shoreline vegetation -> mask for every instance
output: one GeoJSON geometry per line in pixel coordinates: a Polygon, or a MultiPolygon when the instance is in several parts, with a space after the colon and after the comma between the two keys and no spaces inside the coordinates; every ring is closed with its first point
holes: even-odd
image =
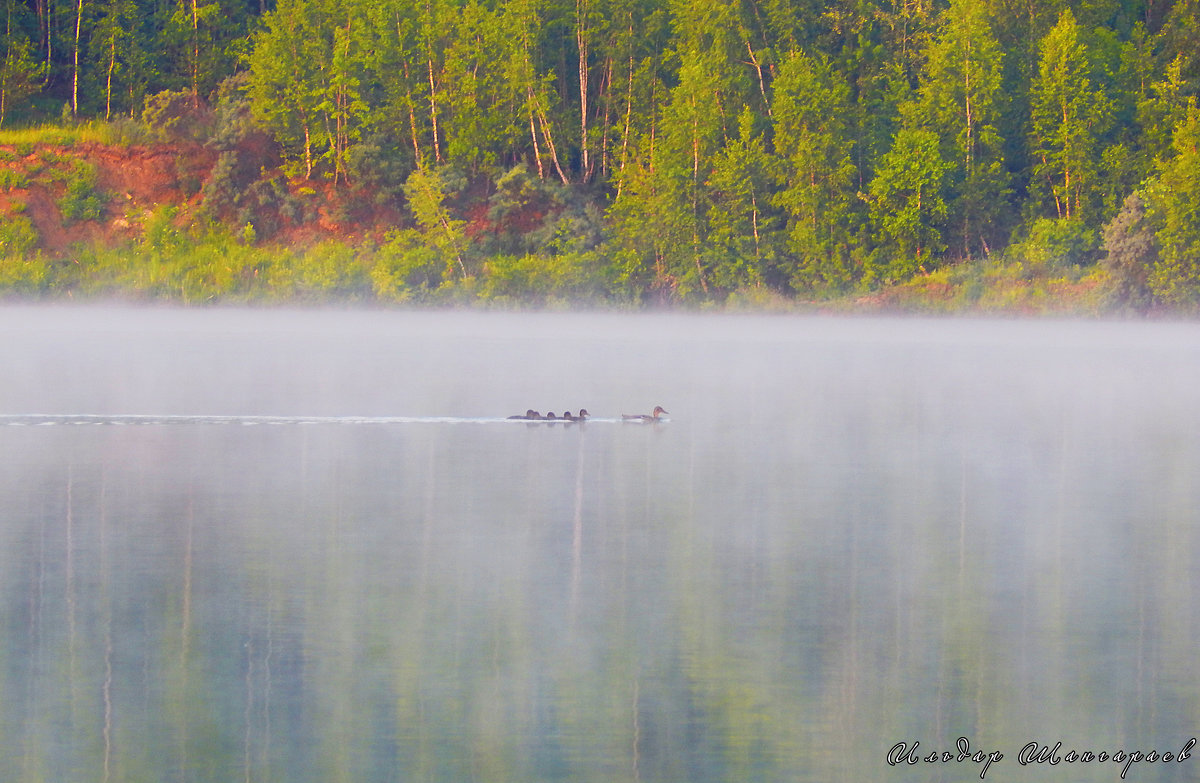
{"type": "Polygon", "coordinates": [[[579,0],[572,4],[515,0],[281,0],[270,2],[104,0],[54,5],[0,0],[0,299],[112,299],[201,303],[358,303],[511,308],[635,308],[1191,317],[1200,309],[1200,1],[1038,0],[1010,8],[1006,0],[927,2],[715,3],[708,0],[579,0]]]}

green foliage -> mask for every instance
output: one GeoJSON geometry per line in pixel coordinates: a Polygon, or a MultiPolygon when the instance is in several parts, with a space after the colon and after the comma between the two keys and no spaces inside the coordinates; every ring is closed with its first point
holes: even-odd
{"type": "Polygon", "coordinates": [[[1175,129],[1173,144],[1174,155],[1162,162],[1158,176],[1150,185],[1149,196],[1152,218],[1157,228],[1157,238],[1160,248],[1159,259],[1151,272],[1150,287],[1156,297],[1169,305],[1194,311],[1200,309],[1200,112],[1193,101],[1184,118],[1175,129]]]}
{"type": "Polygon", "coordinates": [[[1150,161],[1170,155],[1173,131],[1185,117],[1188,105],[1187,93],[1189,86],[1183,76],[1184,57],[1180,55],[1175,57],[1166,67],[1161,79],[1147,79],[1149,87],[1140,98],[1136,107],[1137,121],[1142,128],[1141,145],[1150,161]]]}
{"type": "Polygon", "coordinates": [[[445,264],[440,254],[433,248],[424,243],[420,232],[413,230],[404,230],[391,233],[376,253],[374,263],[369,272],[373,291],[380,300],[400,303],[428,301],[444,282],[445,264]]]}
{"type": "Polygon", "coordinates": [[[50,268],[44,255],[37,250],[38,234],[31,220],[26,215],[0,215],[0,292],[10,292],[22,294],[38,293],[45,289],[50,279],[50,268]]]}
{"type": "Polygon", "coordinates": [[[85,134],[94,129],[97,142],[108,146],[127,147],[146,144],[151,141],[152,136],[145,124],[137,120],[126,117],[115,117],[111,120],[86,123],[78,129],[81,135],[85,134]]]}
{"type": "Polygon", "coordinates": [[[720,289],[729,290],[762,285],[781,266],[778,211],[772,208],[770,196],[777,188],[779,176],[778,159],[768,153],[762,134],[755,127],[755,114],[745,106],[738,120],[738,138],[729,140],[722,151],[716,155],[707,185],[713,191],[704,266],[712,271],[711,282],[720,289]]]}
{"type": "Polygon", "coordinates": [[[603,243],[604,217],[600,208],[584,189],[540,178],[528,171],[524,164],[519,164],[497,178],[494,184],[495,191],[487,200],[486,230],[477,232],[471,239],[472,254],[489,258],[493,256],[541,255],[591,252],[603,243]]]}
{"type": "Polygon", "coordinates": [[[179,210],[174,207],[166,207],[149,214],[143,223],[141,241],[139,250],[157,264],[162,262],[178,254],[186,244],[185,234],[176,224],[179,210]]]}
{"type": "Polygon", "coordinates": [[[1158,260],[1153,232],[1146,218],[1146,204],[1139,193],[1131,193],[1126,199],[1121,210],[1105,227],[1103,232],[1104,266],[1110,274],[1112,282],[1111,303],[1118,308],[1141,312],[1147,310],[1151,304],[1151,294],[1148,282],[1150,272],[1158,260]]]}
{"type": "Polygon", "coordinates": [[[370,134],[347,148],[346,155],[346,167],[349,178],[357,185],[375,191],[377,202],[384,203],[400,196],[403,191],[403,185],[414,168],[414,162],[406,147],[395,147],[389,144],[386,136],[379,134],[370,134]]]}
{"type": "MultiPolygon", "coordinates": [[[[49,186],[68,222],[98,219],[106,207],[95,176],[70,164],[77,145],[202,142],[217,160],[207,179],[191,168],[179,182],[190,196],[203,191],[183,246],[164,254],[139,245],[134,258],[149,259],[140,279],[128,272],[135,262],[96,255],[96,269],[153,296],[265,296],[268,280],[297,296],[341,295],[438,302],[478,299],[541,304],[595,298],[634,302],[705,302],[795,296],[810,300],[912,285],[932,297],[938,289],[931,273],[966,260],[1006,258],[1025,275],[1055,275],[1075,286],[1099,254],[1097,236],[1107,223],[1104,275],[1115,287],[1113,306],[1143,308],[1138,269],[1154,268],[1145,282],[1158,303],[1187,308],[1200,299],[1200,274],[1191,272],[1188,153],[1175,143],[1200,84],[1197,0],[1017,4],[1004,0],[897,3],[880,0],[723,3],[716,0],[427,0],[285,0],[262,4],[214,0],[97,0],[82,5],[4,2],[0,41],[0,123],[8,112],[32,127],[0,134],[19,163],[0,174],[6,188],[49,186]],[[279,232],[324,216],[338,224],[373,196],[376,215],[402,203],[412,213],[412,224],[353,261],[330,248],[271,251],[279,232]],[[186,241],[223,248],[231,271],[186,249],[186,241]],[[1126,201],[1131,192],[1145,193],[1146,215],[1136,219],[1126,201]],[[1152,262],[1130,248],[1152,239],[1161,252],[1152,262]],[[167,258],[191,256],[192,274],[167,258]],[[299,192],[294,179],[322,180],[299,192]]],[[[80,281],[88,272],[64,267],[61,273],[80,281]]]]}
{"type": "Polygon", "coordinates": [[[850,86],[838,78],[829,62],[799,53],[791,55],[781,65],[773,89],[773,113],[776,151],[781,159],[783,187],[773,193],[773,202],[784,211],[787,219],[786,236],[791,259],[782,270],[791,288],[803,292],[844,290],[851,281],[850,249],[854,239],[854,225],[862,221],[856,212],[861,203],[855,194],[858,179],[847,121],[851,105],[850,86]]]}
{"type": "Polygon", "coordinates": [[[45,64],[36,59],[33,44],[18,26],[25,7],[10,0],[5,0],[2,12],[5,16],[0,22],[3,27],[0,31],[0,128],[4,125],[5,120],[14,107],[19,107],[23,101],[40,90],[46,70],[45,64]]]}
{"type": "Polygon", "coordinates": [[[240,175],[237,152],[225,151],[218,156],[202,189],[205,209],[211,214],[218,216],[226,214],[233,210],[251,179],[240,175]]]}
{"type": "Polygon", "coordinates": [[[194,140],[201,140],[207,137],[211,127],[211,117],[198,107],[192,94],[186,90],[166,90],[147,96],[141,118],[146,125],[161,141],[172,141],[181,139],[194,140]]]}
{"type": "Polygon", "coordinates": [[[225,79],[219,86],[217,99],[213,112],[212,131],[206,143],[211,147],[224,151],[235,149],[262,132],[254,120],[251,98],[249,92],[249,79],[247,73],[243,72],[225,79]]]}
{"type": "Polygon", "coordinates": [[[258,33],[250,59],[249,97],[254,117],[277,136],[289,151],[302,154],[305,177],[310,177],[318,161],[328,163],[330,175],[336,183],[346,175],[347,150],[361,136],[368,106],[363,100],[364,66],[370,54],[362,48],[370,43],[358,35],[354,26],[355,8],[343,0],[282,0],[258,33]]]}
{"type": "Polygon", "coordinates": [[[1031,226],[1028,237],[1009,248],[1009,255],[1022,261],[1026,269],[1045,275],[1061,274],[1094,261],[1097,244],[1096,232],[1081,220],[1064,218],[1038,218],[1031,226]]]}
{"type": "Polygon", "coordinates": [[[272,297],[301,301],[322,301],[332,299],[354,300],[366,297],[372,289],[370,266],[360,249],[342,242],[327,241],[278,255],[266,270],[264,282],[272,297]]]}
{"type": "Polygon", "coordinates": [[[509,79],[502,68],[479,68],[479,63],[499,63],[509,59],[512,43],[503,13],[490,11],[478,2],[467,2],[461,7],[455,23],[457,29],[445,52],[443,68],[444,104],[447,115],[445,125],[446,154],[463,168],[474,173],[496,166],[503,152],[524,136],[520,116],[503,109],[518,104],[526,97],[519,92],[522,85],[509,79]]]}
{"type": "Polygon", "coordinates": [[[99,219],[104,213],[105,199],[98,187],[98,170],[94,164],[78,159],[72,159],[67,170],[56,172],[56,177],[65,180],[65,192],[57,202],[65,224],[99,219]]]}
{"type": "Polygon", "coordinates": [[[1003,53],[988,20],[985,6],[973,0],[955,0],[943,15],[936,37],[927,54],[927,64],[917,96],[909,109],[915,123],[939,135],[943,157],[950,163],[947,185],[948,210],[962,255],[968,256],[998,238],[997,225],[1004,215],[1009,189],[1000,129],[1003,53]]]}
{"type": "Polygon", "coordinates": [[[1069,8],[1063,12],[1058,23],[1043,40],[1038,77],[1033,84],[1032,131],[1031,146],[1036,162],[1033,167],[1034,190],[1048,193],[1053,202],[1056,217],[1068,220],[1072,218],[1091,219],[1098,208],[1101,171],[1098,165],[1103,152],[1102,139],[1112,123],[1112,102],[1100,87],[1094,84],[1091,55],[1082,38],[1082,32],[1069,8]]]}
{"type": "Polygon", "coordinates": [[[662,173],[668,163],[652,156],[647,158],[639,151],[640,160],[625,167],[620,194],[608,211],[608,219],[612,226],[612,238],[609,248],[620,271],[617,277],[618,287],[626,297],[635,300],[646,294],[663,301],[678,293],[678,277],[674,273],[681,251],[692,246],[687,203],[683,200],[677,168],[676,176],[669,179],[662,173]]]}
{"type": "Polygon", "coordinates": [[[276,299],[307,300],[362,297],[369,287],[359,249],[340,243],[326,243],[291,250],[259,246],[253,227],[244,226],[236,232],[220,224],[203,221],[192,223],[183,221],[177,209],[165,208],[148,214],[141,221],[141,237],[130,246],[110,248],[95,246],[80,249],[78,260],[79,277],[69,281],[72,288],[85,295],[123,294],[148,299],[169,299],[190,303],[276,299]]]}
{"type": "Polygon", "coordinates": [[[38,242],[38,234],[30,219],[24,215],[16,214],[5,214],[0,222],[0,256],[7,257],[23,257],[34,250],[38,242]]]}
{"type": "Polygon", "coordinates": [[[543,306],[591,304],[603,301],[606,283],[601,259],[595,253],[566,253],[546,256],[495,256],[488,260],[477,296],[490,303],[543,306]]]}
{"type": "Polygon", "coordinates": [[[0,168],[0,190],[9,190],[25,188],[28,184],[28,177],[25,171],[19,168],[6,168],[0,168]]]}
{"type": "Polygon", "coordinates": [[[408,177],[403,188],[408,205],[421,230],[421,241],[434,252],[444,268],[443,276],[447,281],[457,276],[464,278],[468,277],[465,255],[467,246],[464,230],[465,222],[452,216],[446,201],[449,195],[456,190],[456,178],[453,170],[418,168],[408,177]]]}
{"type": "Polygon", "coordinates": [[[36,228],[30,218],[23,214],[24,204],[20,202],[10,202],[7,214],[0,214],[0,296],[9,293],[27,295],[43,293],[48,289],[53,278],[51,263],[38,248],[39,238],[36,228]]]}
{"type": "Polygon", "coordinates": [[[95,9],[99,12],[94,25],[89,52],[92,67],[84,77],[100,101],[98,109],[102,108],[104,118],[109,119],[123,107],[133,108],[144,98],[144,85],[148,72],[144,43],[136,33],[139,11],[136,0],[98,0],[95,9]]]}
{"type": "Polygon", "coordinates": [[[226,220],[238,225],[252,224],[258,236],[269,238],[285,225],[303,223],[307,216],[302,201],[291,193],[286,180],[281,176],[264,176],[261,170],[255,167],[253,158],[231,148],[220,153],[202,189],[203,201],[203,213],[206,217],[226,220]]]}
{"type": "Polygon", "coordinates": [[[894,250],[881,275],[883,279],[898,280],[911,275],[943,249],[940,226],[947,216],[947,207],[944,196],[945,176],[952,166],[942,156],[938,136],[931,131],[904,129],[897,134],[894,147],[882,159],[880,168],[870,187],[872,218],[894,250]]]}
{"type": "Polygon", "coordinates": [[[256,6],[227,0],[178,0],[158,6],[165,17],[160,35],[161,46],[171,58],[164,64],[162,78],[169,85],[191,91],[197,105],[210,98],[223,78],[235,72],[245,60],[248,47],[247,34],[257,26],[251,16],[256,6]]]}
{"type": "Polygon", "coordinates": [[[150,137],[147,128],[140,123],[123,118],[110,121],[96,120],[65,125],[37,125],[21,128],[8,128],[0,131],[0,145],[9,145],[15,147],[19,156],[23,157],[30,154],[39,146],[74,146],[86,144],[98,144],[120,146],[146,143],[150,137]]]}

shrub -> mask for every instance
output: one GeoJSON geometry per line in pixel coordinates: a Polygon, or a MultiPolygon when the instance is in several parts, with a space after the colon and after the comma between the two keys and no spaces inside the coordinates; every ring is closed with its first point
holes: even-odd
{"type": "Polygon", "coordinates": [[[0,190],[12,190],[25,188],[28,184],[28,179],[26,173],[18,169],[0,168],[0,190]]]}
{"type": "Polygon", "coordinates": [[[1153,232],[1146,218],[1146,203],[1138,193],[1132,193],[1126,199],[1122,208],[1103,229],[1104,267],[1111,275],[1110,301],[1113,306],[1140,312],[1148,309],[1152,302],[1149,281],[1150,271],[1159,260],[1153,232]]]}
{"type": "Polygon", "coordinates": [[[64,195],[59,199],[58,205],[65,224],[70,224],[75,222],[99,219],[103,215],[104,201],[98,187],[98,171],[94,165],[80,160],[73,160],[65,178],[66,188],[64,195]]]}
{"type": "Polygon", "coordinates": [[[35,227],[30,219],[23,215],[4,214],[0,220],[0,257],[9,257],[22,256],[31,252],[36,246],[39,238],[35,227]]]}
{"type": "Polygon", "coordinates": [[[528,254],[491,257],[484,265],[484,275],[478,293],[481,298],[499,303],[528,304],[543,306],[560,304],[597,302],[605,298],[607,287],[606,268],[598,254],[585,252],[546,255],[528,254]]]}
{"type": "Polygon", "coordinates": [[[256,169],[238,150],[227,150],[220,153],[209,177],[202,190],[204,214],[212,218],[231,220],[240,225],[253,224],[258,235],[264,238],[270,237],[280,229],[285,222],[299,223],[304,217],[303,203],[290,194],[286,180],[281,176],[263,178],[261,169],[256,169]]]}
{"type": "Polygon", "coordinates": [[[209,137],[213,131],[214,119],[211,111],[196,102],[191,92],[186,90],[174,91],[166,90],[147,97],[142,117],[143,121],[150,131],[162,141],[187,140],[192,141],[200,141],[209,137]]]}
{"type": "Polygon", "coordinates": [[[152,135],[145,123],[129,117],[119,116],[107,121],[94,121],[88,124],[89,132],[96,132],[98,142],[112,146],[127,147],[145,144],[152,140],[152,135]]]}
{"type": "Polygon", "coordinates": [[[388,234],[387,241],[377,250],[370,272],[373,293],[381,300],[396,302],[418,302],[428,300],[443,283],[443,273],[446,267],[441,253],[436,249],[424,243],[419,231],[408,229],[388,234]]]}
{"type": "Polygon", "coordinates": [[[385,203],[402,197],[404,184],[415,168],[414,156],[409,148],[393,143],[380,133],[366,137],[346,150],[347,169],[351,183],[373,192],[376,203],[385,203]]]}
{"type": "Polygon", "coordinates": [[[251,103],[247,89],[249,74],[244,72],[226,78],[218,87],[218,95],[213,114],[213,129],[207,144],[218,150],[230,150],[242,145],[250,136],[264,133],[254,121],[251,109],[251,103]]]}
{"type": "Polygon", "coordinates": [[[44,290],[50,278],[50,271],[44,256],[36,250],[38,234],[30,219],[22,215],[5,215],[0,221],[0,292],[33,293],[44,290]]]}
{"type": "Polygon", "coordinates": [[[1088,227],[1081,220],[1040,218],[1033,223],[1026,239],[1009,248],[1009,255],[1024,261],[1025,266],[1033,272],[1043,274],[1062,273],[1096,260],[1097,238],[1096,232],[1088,227]]]}
{"type": "Polygon", "coordinates": [[[356,247],[339,241],[326,241],[309,247],[288,252],[275,259],[267,272],[265,284],[272,295],[280,298],[316,301],[334,298],[351,299],[365,298],[371,292],[371,278],[364,258],[366,254],[356,247]]]}

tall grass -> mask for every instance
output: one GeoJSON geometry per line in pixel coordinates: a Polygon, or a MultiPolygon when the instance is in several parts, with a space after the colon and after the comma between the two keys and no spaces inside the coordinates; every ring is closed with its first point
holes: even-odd
{"type": "Polygon", "coordinates": [[[95,120],[67,125],[49,123],[21,128],[0,128],[0,146],[32,147],[37,146],[72,146],[90,143],[126,147],[131,145],[147,143],[152,138],[150,132],[142,123],[123,118],[109,121],[95,120]]]}

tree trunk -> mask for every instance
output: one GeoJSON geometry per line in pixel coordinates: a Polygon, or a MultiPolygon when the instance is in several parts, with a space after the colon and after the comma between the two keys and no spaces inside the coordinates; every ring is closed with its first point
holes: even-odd
{"type": "Polygon", "coordinates": [[[439,138],[437,115],[436,91],[432,56],[427,58],[428,79],[430,86],[430,110],[435,156],[435,161],[440,164],[442,161],[439,138]]]}
{"type": "Polygon", "coordinates": [[[411,139],[416,163],[420,166],[421,160],[421,155],[416,117],[415,116],[415,103],[413,99],[411,86],[412,82],[408,62],[404,59],[403,64],[405,79],[407,106],[410,124],[411,139]]]}
{"type": "Polygon", "coordinates": [[[539,102],[535,101],[535,106],[539,122],[541,126],[542,134],[545,139],[550,152],[552,161],[557,172],[563,184],[571,184],[568,176],[564,173],[559,161],[553,139],[549,123],[539,102]]]}
{"type": "Polygon", "coordinates": [[[535,156],[536,165],[539,179],[544,179],[544,168],[536,131],[534,112],[532,106],[533,101],[532,94],[532,90],[528,90],[527,97],[529,104],[529,122],[531,135],[535,156]]]}
{"type": "Polygon", "coordinates": [[[191,63],[192,91],[193,108],[198,108],[199,104],[198,100],[199,64],[199,47],[198,0],[191,0],[192,20],[192,59],[191,63]]]}
{"type": "Polygon", "coordinates": [[[608,149],[611,125],[610,120],[612,82],[613,64],[612,57],[606,60],[604,77],[601,87],[600,98],[604,107],[601,144],[601,151],[600,172],[602,178],[607,179],[609,174],[608,149]]]}
{"type": "Polygon", "coordinates": [[[770,102],[765,91],[765,83],[763,75],[763,71],[761,63],[753,51],[749,40],[747,37],[746,44],[750,59],[749,62],[756,71],[761,94],[764,102],[764,106],[768,117],[773,116],[770,102]]]}
{"type": "Polygon", "coordinates": [[[110,60],[107,71],[106,82],[106,103],[105,120],[108,121],[111,117],[112,87],[113,74],[115,66],[116,37],[114,33],[110,39],[110,60]]]}
{"type": "Polygon", "coordinates": [[[586,182],[591,178],[591,166],[589,158],[588,131],[588,88],[589,84],[588,73],[589,44],[586,27],[587,4],[588,0],[577,0],[576,9],[577,18],[576,25],[576,39],[578,51],[578,78],[580,94],[581,164],[581,181],[586,182]]]}
{"type": "Polygon", "coordinates": [[[41,37],[41,42],[45,48],[45,68],[43,76],[43,88],[49,84],[51,77],[52,54],[53,50],[52,39],[52,23],[50,6],[51,0],[39,0],[37,7],[39,26],[39,33],[41,37]]]}
{"type": "MultiPolygon", "coordinates": [[[[628,73],[627,97],[622,135],[622,142],[619,172],[623,173],[627,162],[629,138],[631,130],[631,121],[634,83],[634,59],[631,46],[628,73]]],[[[620,193],[620,186],[621,178],[618,176],[618,196],[620,193]]],[[[629,33],[632,35],[632,25],[629,33]]]]}
{"type": "Polygon", "coordinates": [[[83,0],[77,0],[73,61],[72,98],[72,114],[78,116],[78,100],[79,66],[83,0]]]}
{"type": "Polygon", "coordinates": [[[311,150],[311,137],[309,123],[307,116],[305,116],[302,121],[304,136],[304,152],[306,169],[305,180],[310,179],[313,166],[311,150]]]}

